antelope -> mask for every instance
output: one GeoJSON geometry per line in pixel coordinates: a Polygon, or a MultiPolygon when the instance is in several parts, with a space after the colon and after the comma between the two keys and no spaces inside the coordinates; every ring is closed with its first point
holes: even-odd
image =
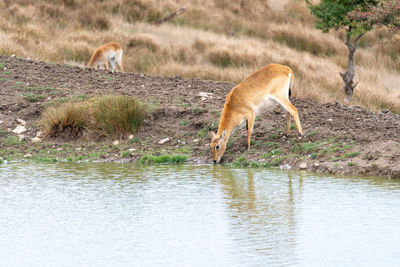
{"type": "Polygon", "coordinates": [[[221,116],[217,133],[210,131],[211,139],[212,160],[216,163],[220,162],[221,158],[226,150],[226,145],[230,136],[237,127],[246,121],[247,135],[247,149],[250,150],[251,135],[253,128],[256,115],[264,108],[274,106],[277,101],[286,111],[286,132],[289,133],[290,129],[291,116],[294,118],[299,136],[302,136],[302,129],[300,123],[297,109],[292,104],[289,99],[290,89],[293,83],[293,72],[288,66],[277,64],[270,64],[253,73],[230,91],[227,96],[221,116]]]}
{"type": "Polygon", "coordinates": [[[123,51],[118,43],[114,42],[112,42],[103,45],[97,48],[93,54],[88,64],[88,66],[98,68],[104,66],[106,70],[110,68],[109,64],[111,63],[112,69],[113,72],[116,67],[117,64],[119,68],[122,71],[124,71],[122,64],[122,57],[123,51]]]}

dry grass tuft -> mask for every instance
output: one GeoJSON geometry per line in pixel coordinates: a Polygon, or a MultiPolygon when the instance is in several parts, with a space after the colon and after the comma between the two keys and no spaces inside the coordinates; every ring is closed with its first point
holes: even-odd
{"type": "Polygon", "coordinates": [[[50,107],[45,110],[42,115],[41,124],[44,133],[50,137],[62,137],[68,139],[73,139],[81,136],[86,131],[97,138],[106,137],[120,137],[129,134],[136,133],[138,129],[142,124],[147,113],[147,108],[139,101],[133,98],[126,96],[104,96],[94,98],[89,101],[77,103],[65,103],[56,107],[50,107]]]}
{"type": "Polygon", "coordinates": [[[93,121],[92,131],[96,133],[96,136],[102,135],[111,136],[120,136],[137,132],[138,128],[142,125],[147,112],[146,106],[136,99],[126,96],[103,96],[92,99],[91,114],[93,121]]]}
{"type": "Polygon", "coordinates": [[[79,103],[65,103],[57,107],[51,107],[43,112],[41,122],[42,128],[44,133],[48,136],[52,137],[61,136],[68,139],[79,137],[82,133],[89,125],[89,120],[87,114],[88,109],[86,104],[79,103]]]}

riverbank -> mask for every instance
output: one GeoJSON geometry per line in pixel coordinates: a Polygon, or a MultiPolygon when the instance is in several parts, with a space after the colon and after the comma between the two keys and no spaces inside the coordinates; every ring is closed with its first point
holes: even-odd
{"type": "MultiPolygon", "coordinates": [[[[9,57],[0,56],[0,157],[11,160],[56,160],[77,161],[81,160],[136,161],[144,156],[177,155],[187,157],[189,162],[211,162],[208,130],[216,130],[226,95],[235,84],[174,77],[169,78],[130,73],[115,73],[9,57]],[[62,138],[49,138],[40,135],[41,130],[39,122],[41,114],[47,107],[67,102],[86,100],[98,95],[129,95],[137,98],[149,106],[149,113],[143,125],[133,137],[123,136],[119,139],[109,139],[93,140],[84,136],[78,139],[62,138]],[[17,126],[24,123],[27,131],[18,135],[12,132],[17,126]]],[[[253,143],[251,151],[246,151],[246,130],[239,130],[232,136],[222,163],[251,166],[276,166],[330,173],[386,176],[392,178],[400,178],[400,116],[387,111],[379,112],[369,111],[359,106],[348,106],[337,103],[320,103],[307,99],[292,99],[292,102],[298,109],[305,136],[299,139],[294,128],[291,134],[285,135],[285,113],[279,107],[261,114],[256,120],[252,137],[253,143]]]]}

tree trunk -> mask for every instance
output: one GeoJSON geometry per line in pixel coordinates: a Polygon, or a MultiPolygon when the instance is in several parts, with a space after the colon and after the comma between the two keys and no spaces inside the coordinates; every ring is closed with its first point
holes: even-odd
{"type": "Polygon", "coordinates": [[[354,79],[355,74],[354,67],[354,54],[356,50],[358,41],[361,38],[363,34],[359,35],[355,38],[353,44],[351,41],[351,35],[352,31],[351,26],[347,31],[346,40],[346,44],[348,48],[348,70],[340,74],[345,84],[344,86],[345,96],[347,99],[351,99],[353,95],[354,88],[356,87],[358,83],[354,83],[353,79],[354,79]]]}

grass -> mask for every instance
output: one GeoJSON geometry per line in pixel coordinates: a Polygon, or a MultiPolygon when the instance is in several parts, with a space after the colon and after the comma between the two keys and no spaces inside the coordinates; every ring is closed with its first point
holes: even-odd
{"type": "Polygon", "coordinates": [[[188,119],[184,119],[180,121],[179,122],[180,127],[181,126],[185,126],[189,124],[190,122],[190,120],[188,119]]]}
{"type": "Polygon", "coordinates": [[[266,153],[264,153],[261,157],[265,159],[267,159],[280,154],[283,152],[279,149],[274,149],[276,150],[271,150],[270,152],[266,153]]]}
{"type": "Polygon", "coordinates": [[[73,137],[74,138],[80,136],[84,130],[88,128],[90,120],[87,115],[88,113],[88,106],[83,104],[71,103],[64,103],[64,104],[46,109],[42,115],[41,122],[43,133],[51,137],[55,137],[61,134],[66,134],[69,138],[73,137]]]}
{"type": "Polygon", "coordinates": [[[36,94],[32,92],[27,92],[23,94],[22,93],[23,98],[28,101],[31,102],[39,102],[39,101],[44,99],[45,97],[44,95],[40,94],[36,94]]]}
{"type": "Polygon", "coordinates": [[[150,155],[144,155],[146,156],[142,156],[139,161],[141,165],[142,164],[150,164],[154,163],[158,164],[162,163],[175,164],[182,164],[186,162],[187,160],[187,156],[179,155],[162,155],[158,156],[150,155]]]}
{"type": "Polygon", "coordinates": [[[42,129],[45,134],[51,137],[62,135],[69,138],[75,138],[81,136],[85,130],[98,137],[105,136],[112,137],[135,133],[141,125],[147,113],[146,106],[134,98],[126,96],[102,96],[83,102],[69,102],[47,108],[42,115],[41,122],[42,129]]]}
{"type": "Polygon", "coordinates": [[[92,99],[91,112],[94,121],[93,130],[97,131],[108,136],[120,136],[126,134],[136,133],[138,129],[142,124],[147,113],[147,107],[134,98],[126,96],[103,96],[92,99]]]}
{"type": "Polygon", "coordinates": [[[18,137],[14,136],[7,136],[6,140],[5,138],[3,142],[6,145],[15,145],[19,143],[18,137]]]}
{"type": "Polygon", "coordinates": [[[122,151],[121,153],[121,157],[124,157],[122,158],[130,156],[132,153],[131,151],[127,150],[126,151],[122,151]]]}

